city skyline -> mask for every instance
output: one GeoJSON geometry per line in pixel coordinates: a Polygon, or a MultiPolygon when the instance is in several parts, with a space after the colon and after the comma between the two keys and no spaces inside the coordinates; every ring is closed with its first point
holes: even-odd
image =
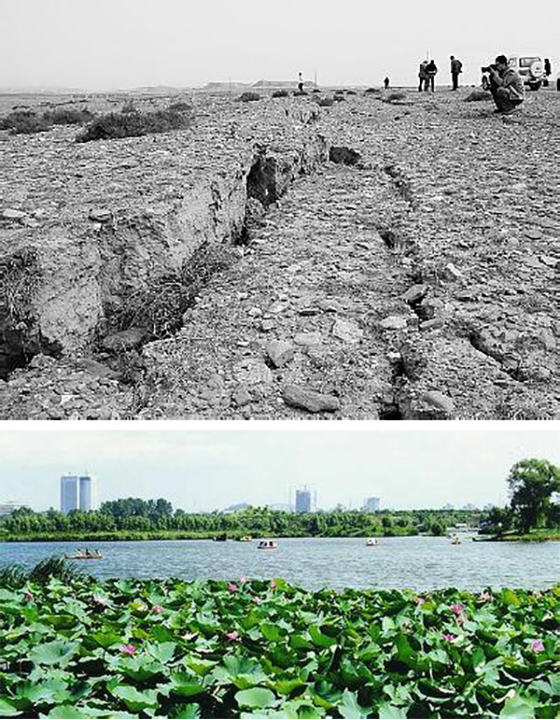
{"type": "Polygon", "coordinates": [[[526,457],[542,457],[560,465],[560,431],[550,428],[536,432],[528,428],[454,430],[450,428],[340,430],[332,431],[314,427],[308,429],[258,430],[139,430],[67,429],[63,433],[34,428],[24,432],[5,430],[0,439],[0,504],[9,501],[32,507],[39,511],[58,506],[56,487],[60,472],[60,457],[65,457],[65,466],[89,466],[102,481],[99,502],[125,497],[164,498],[188,512],[211,511],[244,502],[259,506],[289,504],[295,489],[308,485],[318,494],[320,508],[330,509],[340,504],[360,509],[368,497],[382,497],[383,509],[441,508],[449,503],[458,509],[470,503],[480,508],[489,504],[504,505],[507,500],[506,476],[512,464],[526,457]]]}

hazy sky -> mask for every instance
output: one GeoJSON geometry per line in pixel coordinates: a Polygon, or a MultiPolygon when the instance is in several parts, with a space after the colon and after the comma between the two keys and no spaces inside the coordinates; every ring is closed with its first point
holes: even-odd
{"type": "Polygon", "coordinates": [[[479,82],[479,68],[500,53],[526,53],[549,56],[559,71],[560,51],[558,44],[560,9],[559,0],[541,0],[533,5],[475,0],[456,4],[445,0],[385,2],[366,0],[286,0],[280,4],[257,0],[101,0],[0,0],[0,86],[69,86],[90,89],[108,89],[161,84],[195,86],[213,80],[296,79],[300,69],[311,80],[316,70],[322,84],[380,84],[387,73],[397,85],[415,85],[418,64],[429,48],[442,72],[439,81],[448,83],[449,54],[459,56],[465,64],[465,82],[479,82]]]}
{"type": "Polygon", "coordinates": [[[339,502],[360,506],[366,496],[380,496],[385,507],[440,507],[448,502],[460,507],[468,502],[480,505],[490,502],[503,505],[507,499],[505,478],[512,464],[525,457],[539,457],[560,464],[560,429],[523,424],[490,430],[487,426],[470,429],[450,424],[396,425],[347,429],[337,424],[276,429],[234,429],[223,425],[218,429],[188,430],[157,426],[111,426],[110,430],[97,426],[72,427],[54,424],[38,426],[0,424],[0,501],[13,500],[42,510],[59,504],[59,476],[64,473],[88,471],[98,477],[101,500],[131,496],[168,498],[175,506],[191,510],[217,509],[242,501],[259,504],[288,502],[290,489],[307,483],[317,491],[320,507],[332,508],[339,502]]]}

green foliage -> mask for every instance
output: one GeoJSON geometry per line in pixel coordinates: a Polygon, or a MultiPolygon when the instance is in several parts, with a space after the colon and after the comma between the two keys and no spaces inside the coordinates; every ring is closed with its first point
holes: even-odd
{"type": "Polygon", "coordinates": [[[541,593],[504,589],[481,595],[450,589],[423,594],[423,604],[412,591],[304,591],[279,580],[238,582],[234,593],[226,582],[207,582],[115,580],[100,581],[87,576],[64,582],[52,577],[15,590],[0,586],[0,717],[59,718],[217,717],[296,718],[454,718],[554,718],[560,710],[560,676],[557,665],[560,642],[556,630],[560,623],[560,587],[541,593]],[[70,616],[72,625],[59,620],[70,616]]]}
{"type": "Polygon", "coordinates": [[[544,519],[550,506],[550,499],[553,492],[560,491],[560,468],[545,460],[527,459],[519,462],[513,466],[507,479],[511,495],[510,506],[520,531],[526,533],[538,526],[544,519]]]}
{"type": "MultiPolygon", "coordinates": [[[[186,539],[209,538],[225,533],[233,540],[247,535],[265,537],[364,537],[385,535],[407,536],[431,532],[436,524],[440,533],[457,523],[478,524],[480,512],[462,511],[435,511],[431,510],[366,513],[358,511],[340,511],[297,514],[256,507],[230,514],[213,513],[195,514],[173,509],[170,503],[162,499],[145,501],[141,499],[129,498],[102,504],[100,510],[87,513],[76,511],[66,515],[59,512],[35,513],[27,509],[21,509],[0,520],[0,532],[5,531],[8,540],[49,540],[64,539],[82,540],[186,539]]],[[[210,263],[201,261],[193,281],[194,287],[210,263]]]]}
{"type": "Polygon", "coordinates": [[[86,142],[98,140],[119,139],[130,137],[137,137],[149,134],[162,133],[186,128],[190,126],[192,120],[191,107],[183,104],[178,107],[177,103],[167,108],[148,112],[142,112],[136,109],[133,104],[125,106],[121,113],[109,113],[98,117],[91,122],[82,133],[76,137],[76,142],[86,142]],[[187,110],[182,108],[187,106],[187,110]]]}

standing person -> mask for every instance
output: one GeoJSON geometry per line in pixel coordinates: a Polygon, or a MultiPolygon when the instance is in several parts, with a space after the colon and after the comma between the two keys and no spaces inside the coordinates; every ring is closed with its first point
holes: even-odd
{"type": "Polygon", "coordinates": [[[545,77],[543,81],[543,85],[548,88],[549,82],[549,78],[552,73],[551,63],[549,58],[545,58],[544,63],[544,69],[545,77]]]}
{"type": "Polygon", "coordinates": [[[428,78],[427,71],[428,62],[429,61],[425,60],[421,62],[418,75],[419,79],[419,89],[418,87],[419,92],[424,91],[427,87],[428,78]]]}
{"type": "Polygon", "coordinates": [[[427,92],[430,88],[432,92],[435,92],[435,78],[438,72],[438,69],[433,59],[428,64],[426,68],[427,79],[426,86],[426,90],[427,92]]]}
{"type": "Polygon", "coordinates": [[[384,87],[386,90],[388,89],[390,84],[390,80],[389,77],[385,77],[384,82],[384,87]]]}
{"type": "Polygon", "coordinates": [[[300,72],[298,76],[298,89],[300,93],[303,93],[304,91],[304,85],[303,76],[301,72],[300,72]]]}
{"type": "Polygon", "coordinates": [[[454,91],[458,90],[459,84],[459,76],[462,72],[462,62],[456,58],[452,55],[450,58],[451,62],[452,89],[454,91]]]}
{"type": "Polygon", "coordinates": [[[511,114],[524,100],[525,92],[523,82],[520,76],[513,68],[509,67],[508,61],[506,55],[499,55],[495,61],[495,65],[488,68],[490,75],[492,84],[495,89],[492,94],[497,107],[496,112],[507,115],[511,114]]]}

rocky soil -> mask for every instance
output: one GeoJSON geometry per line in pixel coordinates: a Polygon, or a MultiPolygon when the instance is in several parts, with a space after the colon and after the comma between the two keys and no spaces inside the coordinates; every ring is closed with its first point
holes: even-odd
{"type": "Polygon", "coordinates": [[[357,419],[558,418],[560,414],[559,334],[560,188],[560,95],[550,90],[529,95],[522,114],[503,120],[485,103],[464,103],[464,91],[428,97],[411,92],[399,104],[384,102],[382,95],[352,96],[319,111],[311,98],[264,100],[246,105],[210,99],[200,103],[192,130],[171,135],[83,145],[72,144],[73,131],[63,129],[31,138],[2,138],[0,145],[0,267],[2,274],[0,330],[6,382],[0,381],[0,415],[5,418],[353,418],[357,419]],[[171,332],[157,332],[138,311],[131,326],[121,323],[132,301],[141,307],[171,281],[184,282],[207,261],[213,270],[201,273],[171,332]]]}

